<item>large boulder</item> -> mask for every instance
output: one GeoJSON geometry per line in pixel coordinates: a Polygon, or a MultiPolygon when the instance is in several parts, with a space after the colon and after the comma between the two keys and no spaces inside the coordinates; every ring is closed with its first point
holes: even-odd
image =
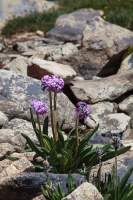
{"type": "Polygon", "coordinates": [[[117,72],[118,69],[120,65],[122,57],[126,49],[131,45],[133,45],[133,32],[119,26],[110,23],[105,21],[101,18],[97,16],[92,19],[89,19],[86,24],[83,32],[82,47],[78,52],[74,53],[69,56],[66,56],[57,60],[59,62],[65,64],[67,64],[73,67],[79,76],[83,76],[86,79],[92,79],[93,76],[98,76],[103,77],[111,75],[117,72]]]}
{"type": "Polygon", "coordinates": [[[78,81],[74,81],[72,82],[72,86],[70,86],[71,90],[75,97],[79,100],[83,100],[87,101],[91,103],[94,103],[107,100],[111,101],[114,100],[128,92],[133,90],[133,69],[131,69],[126,72],[110,76],[102,79],[92,80],[78,81]]]}
{"type": "MultiPolygon", "coordinates": [[[[18,102],[23,104],[23,109],[28,112],[32,100],[37,99],[45,101],[49,108],[49,94],[47,90],[43,92],[41,89],[41,85],[40,81],[27,77],[13,73],[13,72],[1,69],[0,72],[0,100],[7,99],[14,103],[14,105],[18,104],[18,102]]],[[[64,128],[72,128],[74,125],[75,118],[73,110],[74,108],[73,104],[70,101],[63,93],[59,93],[57,99],[57,118],[61,124],[63,119],[66,119],[64,126],[64,128]]],[[[6,110],[2,112],[4,113],[8,112],[6,110]]],[[[23,112],[21,109],[19,113],[23,112]]]]}
{"type": "Polygon", "coordinates": [[[103,11],[97,10],[95,10],[90,8],[88,9],[81,9],[68,14],[64,14],[58,17],[58,18],[55,23],[55,27],[48,32],[46,34],[47,37],[59,39],[65,41],[69,41],[77,43],[81,43],[82,36],[84,27],[87,20],[92,18],[95,16],[99,16],[103,15],[103,11]]]}

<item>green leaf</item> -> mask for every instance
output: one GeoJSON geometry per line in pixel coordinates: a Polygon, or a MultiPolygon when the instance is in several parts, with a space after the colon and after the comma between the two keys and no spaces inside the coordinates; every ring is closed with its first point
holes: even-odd
{"type": "Polygon", "coordinates": [[[68,168],[71,166],[72,162],[72,155],[70,151],[68,149],[62,148],[62,153],[65,159],[65,165],[69,164],[68,165],[68,166],[65,167],[68,168]]]}
{"type": "Polygon", "coordinates": [[[43,134],[43,139],[45,147],[48,151],[51,151],[53,144],[53,140],[47,135],[43,134]]]}
{"type": "Polygon", "coordinates": [[[19,158],[11,156],[6,156],[6,158],[12,161],[20,160],[19,159],[19,158]]]}
{"type": "Polygon", "coordinates": [[[58,138],[60,142],[61,142],[63,147],[65,146],[64,137],[61,130],[60,130],[58,126],[57,130],[58,134],[58,138]]]}
{"type": "Polygon", "coordinates": [[[30,107],[31,120],[34,131],[38,140],[39,141],[40,141],[39,138],[39,130],[37,128],[36,123],[33,116],[32,109],[30,107]]]}
{"type": "Polygon", "coordinates": [[[31,152],[34,151],[30,148],[23,150],[19,153],[31,152]]]}
{"type": "Polygon", "coordinates": [[[99,125],[98,125],[94,128],[96,129],[94,129],[85,135],[85,136],[80,143],[78,148],[78,152],[80,152],[85,146],[88,142],[89,140],[92,136],[98,129],[99,125]]]}
{"type": "MultiPolygon", "coordinates": [[[[127,183],[127,182],[133,171],[133,165],[123,177],[120,182],[119,189],[121,192],[125,186],[127,183]]],[[[122,196],[121,195],[121,197],[122,197],[122,196]]]]}
{"type": "MultiPolygon", "coordinates": [[[[107,151],[105,155],[103,155],[102,160],[103,161],[105,161],[114,157],[115,157],[115,151],[108,151],[108,153],[107,151]]],[[[124,153],[128,151],[131,147],[132,146],[126,146],[128,147],[123,147],[117,150],[117,155],[123,154],[124,153]]],[[[97,162],[96,163],[97,165],[97,162]]]]}
{"type": "Polygon", "coordinates": [[[59,128],[60,128],[61,131],[63,128],[64,122],[65,124],[65,119],[64,119],[61,124],[59,128]]]}
{"type": "Polygon", "coordinates": [[[48,130],[49,120],[48,116],[47,116],[44,121],[43,126],[43,134],[49,135],[48,134],[48,130]]]}
{"type": "Polygon", "coordinates": [[[37,147],[31,139],[26,135],[22,133],[22,135],[26,140],[29,145],[33,151],[37,153],[37,155],[42,157],[44,160],[45,156],[44,154],[41,150],[41,148],[37,147]]]}

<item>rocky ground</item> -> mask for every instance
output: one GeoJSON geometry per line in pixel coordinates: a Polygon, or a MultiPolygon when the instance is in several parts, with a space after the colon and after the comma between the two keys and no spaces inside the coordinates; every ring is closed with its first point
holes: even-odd
{"type": "MultiPolygon", "coordinates": [[[[36,138],[31,125],[29,110],[30,104],[33,99],[42,99],[49,105],[48,95],[47,91],[43,92],[40,86],[40,79],[47,74],[53,74],[62,76],[65,82],[65,86],[63,93],[59,94],[57,107],[58,113],[58,120],[66,119],[64,130],[67,133],[74,125],[75,118],[73,110],[76,103],[81,100],[86,101],[91,109],[91,115],[82,123],[88,129],[92,129],[96,124],[100,124],[99,130],[91,139],[91,143],[100,143],[104,144],[109,142],[112,133],[122,133],[123,137],[121,143],[125,146],[131,145],[130,151],[125,154],[118,157],[118,166],[120,178],[133,164],[133,53],[127,54],[133,45],[133,32],[113,24],[104,21],[100,16],[103,12],[90,9],[84,9],[65,15],[59,17],[56,22],[55,27],[45,35],[39,31],[35,33],[27,33],[13,36],[11,39],[1,37],[0,44],[0,151],[0,175],[1,179],[0,184],[1,199],[13,200],[26,199],[40,199],[35,197],[39,195],[39,188],[45,178],[42,173],[35,173],[33,165],[28,161],[33,159],[34,154],[30,153],[20,154],[19,152],[26,148],[26,141],[21,135],[22,132],[30,136],[36,143],[36,138]],[[21,158],[17,161],[13,162],[6,159],[7,154],[21,158]],[[34,186],[34,193],[31,188],[34,186]],[[38,185],[34,185],[36,181],[38,185]]],[[[105,163],[103,167],[103,172],[109,172],[114,161],[113,159],[105,163]]],[[[133,174],[129,181],[133,183],[133,174]]]]}

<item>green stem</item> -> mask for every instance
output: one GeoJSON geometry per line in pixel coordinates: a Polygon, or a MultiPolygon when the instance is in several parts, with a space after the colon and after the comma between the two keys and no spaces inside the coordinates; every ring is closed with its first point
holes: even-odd
{"type": "Polygon", "coordinates": [[[115,177],[116,181],[116,185],[115,189],[116,187],[115,192],[115,200],[117,200],[117,196],[118,184],[118,180],[117,167],[117,150],[115,148],[115,177]]]}
{"type": "Polygon", "coordinates": [[[41,147],[44,147],[43,138],[41,131],[40,120],[39,119],[39,115],[36,113],[38,125],[39,131],[39,138],[41,147]]]}
{"type": "Polygon", "coordinates": [[[56,141],[55,135],[54,132],[54,128],[53,115],[52,101],[52,95],[51,91],[49,91],[49,95],[50,105],[50,110],[51,120],[51,124],[52,130],[54,141],[56,141]]]}
{"type": "Polygon", "coordinates": [[[57,94],[58,93],[54,92],[54,129],[55,133],[54,131],[55,135],[55,141],[59,140],[58,139],[57,129],[56,125],[57,121],[56,116],[56,108],[57,98],[57,94]]]}

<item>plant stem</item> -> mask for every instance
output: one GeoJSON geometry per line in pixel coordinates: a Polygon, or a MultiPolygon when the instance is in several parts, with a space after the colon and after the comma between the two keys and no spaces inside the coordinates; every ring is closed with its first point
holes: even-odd
{"type": "Polygon", "coordinates": [[[49,96],[50,104],[50,108],[51,120],[51,124],[52,130],[54,141],[56,141],[55,135],[54,132],[54,128],[53,115],[52,101],[52,94],[50,90],[49,92],[49,96]]]}
{"type": "Polygon", "coordinates": [[[101,168],[102,166],[101,159],[99,159],[99,172],[98,183],[98,187],[100,193],[101,191],[101,168]]]}
{"type": "Polygon", "coordinates": [[[78,150],[79,143],[79,139],[78,128],[79,119],[79,115],[77,115],[76,120],[75,126],[76,134],[76,147],[75,158],[76,158],[78,150]]]}
{"type": "Polygon", "coordinates": [[[56,106],[57,98],[57,94],[58,93],[54,92],[54,129],[55,133],[54,131],[55,135],[55,141],[59,140],[58,139],[57,130],[56,124],[57,122],[56,115],[56,106]]]}
{"type": "Polygon", "coordinates": [[[117,195],[118,185],[118,181],[117,168],[117,149],[115,149],[115,177],[116,181],[116,185],[115,189],[116,187],[115,192],[115,200],[117,200],[117,195]]]}
{"type": "Polygon", "coordinates": [[[40,120],[39,119],[39,115],[36,113],[38,125],[39,131],[39,137],[40,135],[39,139],[41,147],[44,147],[43,138],[41,131],[40,120]]]}

